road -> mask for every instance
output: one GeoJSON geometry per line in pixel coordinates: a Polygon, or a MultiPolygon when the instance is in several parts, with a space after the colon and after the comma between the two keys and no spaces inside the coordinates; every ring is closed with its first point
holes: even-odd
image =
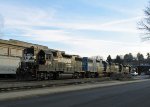
{"type": "Polygon", "coordinates": [[[150,107],[150,81],[147,81],[143,82],[128,84],[120,85],[105,87],[101,88],[89,89],[77,91],[68,92],[53,94],[40,96],[36,96],[28,98],[22,98],[14,100],[2,101],[0,103],[0,107],[150,107]]]}

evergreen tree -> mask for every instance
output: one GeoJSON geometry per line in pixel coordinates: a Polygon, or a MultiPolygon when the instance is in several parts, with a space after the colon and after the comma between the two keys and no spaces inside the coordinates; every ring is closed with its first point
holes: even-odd
{"type": "Polygon", "coordinates": [[[113,61],[116,63],[121,64],[123,61],[119,55],[117,55],[115,60],[113,61]]]}
{"type": "Polygon", "coordinates": [[[107,61],[110,66],[112,62],[112,59],[110,55],[108,56],[106,61],[107,61]]]}

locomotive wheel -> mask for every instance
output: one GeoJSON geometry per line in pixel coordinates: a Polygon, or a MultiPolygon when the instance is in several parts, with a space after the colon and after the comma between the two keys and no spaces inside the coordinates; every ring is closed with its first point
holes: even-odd
{"type": "Polygon", "coordinates": [[[95,78],[95,73],[91,73],[90,77],[93,78],[95,78]]]}
{"type": "Polygon", "coordinates": [[[81,78],[85,78],[86,77],[85,73],[82,72],[81,74],[81,78]]]}
{"type": "Polygon", "coordinates": [[[96,76],[93,77],[98,78],[99,76],[99,74],[97,73],[93,74],[96,76]]]}
{"type": "Polygon", "coordinates": [[[39,80],[40,82],[41,78],[41,74],[39,72],[37,75],[37,80],[39,80]]]}
{"type": "Polygon", "coordinates": [[[73,78],[77,79],[81,77],[80,76],[79,73],[74,73],[73,76],[73,78]]]}
{"type": "Polygon", "coordinates": [[[86,78],[90,78],[91,77],[91,73],[89,72],[86,73],[86,78]]]}
{"type": "Polygon", "coordinates": [[[22,78],[21,73],[17,72],[16,75],[16,79],[19,81],[22,79],[21,76],[22,78]]]}
{"type": "Polygon", "coordinates": [[[54,79],[54,74],[51,72],[50,71],[48,79],[50,80],[54,79]]]}
{"type": "Polygon", "coordinates": [[[55,80],[58,80],[59,78],[59,73],[54,73],[54,76],[53,76],[55,80]]]}
{"type": "Polygon", "coordinates": [[[48,78],[47,72],[42,75],[44,75],[43,78],[45,80],[49,79],[48,78]]]}
{"type": "Polygon", "coordinates": [[[28,72],[29,73],[25,73],[24,79],[27,80],[32,80],[32,74],[28,72]]]}

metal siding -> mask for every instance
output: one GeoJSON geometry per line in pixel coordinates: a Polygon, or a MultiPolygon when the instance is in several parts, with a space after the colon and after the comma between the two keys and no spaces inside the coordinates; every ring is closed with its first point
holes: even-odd
{"type": "Polygon", "coordinates": [[[81,72],[82,70],[82,61],[76,61],[75,66],[77,72],[81,72]]]}
{"type": "Polygon", "coordinates": [[[88,67],[88,57],[83,57],[82,62],[82,70],[84,71],[88,71],[89,70],[88,67]]]}
{"type": "Polygon", "coordinates": [[[47,71],[47,72],[51,71],[55,71],[55,70],[52,65],[39,65],[39,67],[38,71],[47,71]]]}
{"type": "Polygon", "coordinates": [[[22,50],[19,50],[18,48],[17,52],[17,56],[22,57],[22,50]]]}
{"type": "Polygon", "coordinates": [[[0,55],[8,55],[8,48],[6,47],[0,47],[0,55]]]}
{"type": "Polygon", "coordinates": [[[10,49],[10,55],[12,56],[16,56],[17,54],[17,50],[15,49],[10,49]]]}
{"type": "Polygon", "coordinates": [[[123,72],[128,73],[129,73],[129,67],[123,67],[123,72]]]}
{"type": "Polygon", "coordinates": [[[97,71],[98,73],[102,73],[104,69],[102,61],[98,62],[97,63],[97,71]]]}
{"type": "Polygon", "coordinates": [[[96,59],[93,59],[93,71],[96,72],[98,71],[98,67],[97,64],[96,59]]]}
{"type": "Polygon", "coordinates": [[[0,74],[16,74],[16,71],[19,66],[20,60],[20,58],[16,57],[0,56],[0,74]]]}
{"type": "Polygon", "coordinates": [[[93,67],[94,69],[93,64],[92,62],[88,62],[88,71],[93,72],[93,67]]]}
{"type": "Polygon", "coordinates": [[[13,56],[22,57],[22,50],[21,49],[11,48],[10,51],[10,56],[13,56]]]}
{"type": "Polygon", "coordinates": [[[118,67],[119,69],[118,65],[112,64],[111,67],[111,72],[118,72],[119,71],[118,67]]]}

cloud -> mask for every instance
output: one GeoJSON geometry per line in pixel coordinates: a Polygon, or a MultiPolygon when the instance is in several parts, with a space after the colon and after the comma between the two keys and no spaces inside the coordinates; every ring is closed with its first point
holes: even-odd
{"type": "Polygon", "coordinates": [[[120,20],[111,21],[106,23],[99,22],[95,23],[88,23],[90,22],[82,23],[67,23],[59,22],[51,23],[48,25],[46,26],[52,26],[65,29],[78,30],[85,30],[98,31],[102,31],[117,32],[132,33],[137,33],[138,31],[136,26],[137,26],[138,19],[139,20],[143,17],[141,16],[137,16],[139,17],[134,17],[126,19],[120,20]]]}
{"type": "Polygon", "coordinates": [[[149,44],[147,43],[130,43],[116,42],[101,40],[92,39],[86,38],[88,39],[83,38],[79,38],[71,41],[65,42],[70,45],[71,45],[72,49],[65,50],[69,53],[74,54],[79,54],[79,52],[81,56],[94,56],[98,55],[102,56],[106,59],[107,56],[110,55],[114,58],[117,56],[115,55],[123,55],[127,53],[133,53],[131,54],[136,55],[138,52],[146,54],[147,52],[148,47],[149,49],[149,44]]]}
{"type": "Polygon", "coordinates": [[[32,39],[37,41],[48,42],[59,42],[66,41],[72,38],[70,36],[66,36],[70,33],[68,32],[66,32],[62,30],[29,30],[28,33],[24,34],[24,36],[30,37],[32,39]]]}
{"type": "Polygon", "coordinates": [[[51,20],[55,18],[56,10],[54,8],[42,9],[35,7],[20,6],[11,5],[5,4],[0,4],[0,14],[3,16],[4,20],[4,27],[7,28],[13,29],[21,27],[30,27],[34,25],[40,24],[44,24],[51,20]]]}
{"type": "MultiPolygon", "coordinates": [[[[46,10],[38,8],[26,7],[18,7],[10,5],[0,5],[1,11],[0,9],[0,13],[4,15],[5,21],[5,28],[8,29],[20,29],[20,30],[24,28],[25,32],[27,28],[28,29],[34,29],[31,27],[36,26],[42,27],[44,26],[49,27],[53,27],[68,30],[87,30],[100,31],[119,32],[137,33],[136,25],[137,21],[141,19],[141,16],[132,17],[127,19],[110,20],[109,22],[104,23],[100,21],[98,22],[93,22],[89,23],[88,21],[83,23],[79,21],[80,22],[76,23],[75,23],[73,18],[72,21],[73,22],[66,23],[68,22],[63,22],[56,18],[57,15],[55,14],[59,14],[56,9],[52,8],[50,8],[46,10]],[[12,11],[9,11],[10,10],[12,11]]],[[[85,19],[86,21],[86,18],[85,19]]]]}
{"type": "MultiPolygon", "coordinates": [[[[122,54],[131,52],[136,53],[140,50],[142,52],[147,52],[146,48],[140,48],[148,45],[142,45],[135,43],[126,43],[100,40],[91,36],[91,37],[80,35],[74,36],[72,30],[75,31],[79,30],[92,31],[98,31],[113,32],[130,33],[130,35],[127,35],[128,37],[138,33],[136,32],[138,32],[136,28],[136,21],[140,19],[141,17],[142,16],[127,18],[129,19],[119,20],[110,20],[110,21],[106,23],[100,22],[92,22],[90,23],[87,21],[75,23],[73,18],[69,23],[60,21],[57,17],[56,19],[56,14],[60,14],[57,10],[50,8],[48,10],[44,10],[39,8],[12,6],[8,5],[0,5],[1,10],[0,11],[4,17],[5,21],[4,23],[5,25],[4,29],[6,34],[9,31],[13,32],[13,31],[17,34],[15,35],[20,35],[24,37],[25,38],[29,38],[34,41],[47,42],[52,43],[50,42],[61,43],[70,46],[71,48],[64,49],[69,53],[74,54],[79,54],[83,56],[93,56],[97,54],[105,57],[110,54],[111,54],[114,58],[116,54],[122,54]],[[42,29],[42,27],[47,27],[47,29],[42,29]],[[16,31],[22,32],[19,34],[16,31]],[[53,28],[58,28],[56,29],[51,29],[53,28]],[[38,29],[36,28],[38,25],[38,29]]],[[[49,44],[49,48],[51,48],[50,46],[49,44]]]]}
{"type": "Polygon", "coordinates": [[[138,33],[137,26],[137,24],[136,23],[142,18],[140,17],[134,17],[136,18],[131,18],[122,20],[118,20],[112,21],[105,23],[98,23],[100,22],[96,23],[73,23],[75,22],[69,23],[61,22],[57,21],[59,22],[46,21],[43,19],[45,21],[40,20],[39,22],[35,22],[29,21],[29,23],[25,23],[24,21],[20,21],[16,20],[12,21],[10,20],[7,24],[8,26],[13,28],[25,26],[29,28],[29,27],[32,28],[34,26],[44,27],[44,26],[47,27],[51,27],[63,29],[70,30],[85,30],[98,31],[102,31],[117,32],[134,33],[138,33]],[[14,26],[15,25],[17,26],[14,26]]]}

